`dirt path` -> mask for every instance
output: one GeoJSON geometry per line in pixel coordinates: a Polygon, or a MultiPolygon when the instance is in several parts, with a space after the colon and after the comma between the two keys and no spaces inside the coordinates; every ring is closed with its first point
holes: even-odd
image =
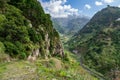
{"type": "Polygon", "coordinates": [[[35,65],[33,64],[29,64],[29,62],[21,61],[17,62],[13,62],[9,64],[4,65],[5,67],[4,66],[5,69],[1,75],[1,76],[0,80],[39,80],[37,78],[37,74],[35,65]]]}

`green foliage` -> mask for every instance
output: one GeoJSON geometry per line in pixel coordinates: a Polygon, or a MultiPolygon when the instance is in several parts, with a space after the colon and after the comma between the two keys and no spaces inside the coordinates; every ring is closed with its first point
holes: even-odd
{"type": "Polygon", "coordinates": [[[93,69],[103,74],[104,76],[109,78],[109,79],[113,77],[112,75],[116,70],[120,71],[120,61],[118,57],[119,57],[120,53],[120,22],[116,20],[120,17],[120,8],[116,7],[112,7],[110,6],[104,9],[103,9],[94,15],[92,19],[85,25],[83,29],[78,32],[68,43],[68,48],[70,45],[70,49],[73,50],[77,50],[80,56],[82,56],[83,60],[83,63],[93,69]]]}
{"type": "MultiPolygon", "coordinates": [[[[60,40],[58,32],[53,28],[51,19],[49,14],[45,14],[41,5],[37,0],[11,0],[7,2],[7,0],[1,0],[0,10],[0,40],[5,46],[5,53],[9,54],[11,57],[15,58],[24,59],[28,57],[32,52],[32,51],[38,49],[39,47],[41,57],[44,57],[49,53],[45,52],[47,51],[47,46],[49,47],[48,50],[48,52],[51,52],[51,54],[56,53],[60,54],[57,52],[53,52],[57,47],[55,47],[61,44],[59,38],[60,40]],[[47,35],[49,36],[46,36],[47,35]]],[[[62,48],[62,46],[58,47],[60,48],[62,48]]],[[[51,56],[49,55],[47,55],[47,56],[51,56]]]]}
{"type": "Polygon", "coordinates": [[[39,66],[37,70],[38,72],[39,77],[41,80],[45,79],[46,80],[53,80],[51,79],[60,80],[75,80],[73,79],[78,80],[87,80],[89,77],[89,80],[98,80],[98,79],[88,74],[84,69],[80,67],[78,63],[73,59],[71,58],[73,60],[67,61],[63,61],[65,62],[60,65],[59,66],[63,65],[62,66],[60,69],[57,69],[55,65],[58,65],[58,62],[62,60],[60,60],[54,59],[52,62],[52,66],[53,67],[50,67],[51,65],[49,62],[50,62],[52,61],[47,60],[46,61],[44,60],[40,60],[36,63],[37,65],[38,66],[39,66]],[[54,65],[53,63],[54,61],[54,65]],[[47,76],[44,76],[45,75],[47,76]]]}
{"type": "MultiPolygon", "coordinates": [[[[0,14],[0,21],[1,23],[5,21],[6,17],[4,15],[0,14]]],[[[0,23],[0,25],[1,25],[1,24],[0,23]]]]}
{"type": "Polygon", "coordinates": [[[13,56],[13,52],[15,54],[18,54],[18,51],[16,51],[16,47],[17,48],[13,43],[9,42],[4,42],[4,44],[6,48],[6,52],[9,52],[10,56],[13,56]]]}
{"type": "MultiPolygon", "coordinates": [[[[36,78],[42,80],[70,80],[87,80],[89,77],[89,80],[98,80],[97,78],[89,74],[88,73],[88,72],[81,67],[79,63],[75,62],[77,61],[70,56],[72,55],[69,55],[70,59],[70,61],[61,61],[63,60],[56,58],[52,58],[54,57],[47,59],[40,59],[36,61],[33,63],[26,61],[21,60],[17,61],[12,61],[8,63],[1,63],[0,66],[0,78],[3,79],[11,79],[9,78],[14,79],[12,78],[17,79],[21,79],[21,78],[26,80],[30,80],[31,79],[35,80],[36,78]]],[[[70,52],[69,54],[71,54],[70,52]]]]}
{"type": "Polygon", "coordinates": [[[37,0],[16,0],[18,1],[14,0],[12,0],[8,3],[14,5],[15,6],[21,10],[23,11],[24,16],[28,18],[30,20],[31,20],[32,25],[36,27],[38,27],[38,25],[42,24],[40,23],[45,24],[46,20],[44,19],[46,18],[43,10],[40,4],[37,0]]]}
{"type": "Polygon", "coordinates": [[[5,47],[3,43],[1,41],[0,44],[0,54],[4,53],[5,49],[5,47]]]}
{"type": "Polygon", "coordinates": [[[17,41],[18,42],[13,43],[9,42],[4,42],[4,44],[6,48],[6,53],[7,53],[12,57],[16,57],[21,59],[25,59],[27,55],[25,49],[24,45],[21,43],[17,41]]]}
{"type": "Polygon", "coordinates": [[[112,31],[109,31],[105,33],[104,34],[104,30],[99,33],[95,36],[89,40],[81,44],[84,45],[81,47],[86,47],[86,49],[87,47],[86,52],[81,52],[84,56],[83,55],[84,59],[85,60],[83,60],[86,65],[93,69],[94,69],[99,72],[103,74],[104,74],[104,76],[111,78],[113,77],[107,74],[113,73],[111,71],[111,70],[115,70],[118,69],[118,70],[120,69],[119,64],[120,64],[118,56],[120,55],[120,53],[118,49],[120,49],[120,48],[119,44],[120,45],[119,41],[120,37],[119,37],[120,35],[118,30],[120,29],[117,27],[115,28],[108,28],[112,31]]]}
{"type": "Polygon", "coordinates": [[[8,58],[9,60],[9,55],[5,54],[5,49],[6,49],[3,43],[1,41],[0,43],[0,63],[3,62],[5,62],[8,58]]]}
{"type": "Polygon", "coordinates": [[[8,1],[9,0],[0,0],[0,8],[4,8],[5,6],[8,1]]]}
{"type": "Polygon", "coordinates": [[[8,5],[6,5],[6,12],[4,14],[0,14],[0,24],[1,22],[0,27],[0,41],[4,43],[6,51],[5,49],[6,54],[7,52],[10,56],[14,57],[18,57],[19,59],[22,55],[23,57],[21,58],[27,58],[25,57],[26,53],[25,55],[26,52],[25,49],[24,44],[26,44],[30,42],[30,39],[28,33],[28,23],[24,16],[22,16],[22,14],[20,10],[12,6],[8,5]]]}
{"type": "Polygon", "coordinates": [[[36,30],[34,28],[30,28],[29,31],[30,40],[34,42],[35,43],[36,43],[42,40],[41,34],[36,33],[36,30]]]}
{"type": "Polygon", "coordinates": [[[78,33],[76,33],[74,37],[67,43],[70,44],[74,43],[75,41],[76,44],[75,45],[73,44],[74,48],[76,45],[77,44],[78,44],[79,47],[79,44],[77,43],[81,42],[84,42],[88,40],[92,37],[96,35],[98,33],[105,28],[110,27],[112,24],[113,26],[113,23],[120,17],[119,13],[120,15],[120,8],[116,7],[110,7],[112,6],[105,8],[100,11],[94,15],[92,19],[80,30],[79,29],[78,33]],[[89,34],[90,34],[91,34],[90,37],[89,39],[89,36],[85,36],[89,34]]]}

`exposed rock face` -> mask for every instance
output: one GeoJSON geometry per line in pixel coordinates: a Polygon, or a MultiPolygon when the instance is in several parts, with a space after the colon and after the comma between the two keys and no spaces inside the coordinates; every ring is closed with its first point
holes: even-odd
{"type": "Polygon", "coordinates": [[[46,34],[45,37],[45,57],[47,60],[49,53],[50,55],[49,47],[50,49],[50,40],[48,34],[46,34]]]}
{"type": "MultiPolygon", "coordinates": [[[[54,45],[53,50],[52,54],[51,52],[50,54],[50,46],[51,48],[50,44],[50,40],[48,34],[45,35],[44,48],[45,48],[44,51],[45,49],[44,58],[47,59],[51,56],[53,55],[55,55],[53,56],[58,55],[62,57],[64,56],[64,50],[62,44],[60,40],[59,41],[55,43],[57,45],[54,45]]],[[[39,57],[41,56],[41,53],[39,48],[35,49],[34,49],[28,57],[29,62],[30,61],[34,61],[39,57]]]]}
{"type": "Polygon", "coordinates": [[[61,42],[60,41],[56,47],[55,45],[55,52],[52,54],[61,54],[59,55],[63,57],[64,55],[64,54],[61,42]]]}
{"type": "Polygon", "coordinates": [[[52,56],[55,56],[60,55],[60,57],[64,56],[64,54],[62,44],[58,33],[53,27],[50,15],[45,13],[39,1],[37,0],[29,0],[31,1],[25,0],[11,0],[8,2],[6,2],[4,6],[3,5],[1,10],[0,8],[0,12],[3,12],[2,9],[5,9],[5,12],[0,14],[0,28],[1,26],[0,33],[0,41],[5,47],[4,51],[9,54],[12,58],[26,59],[34,61],[38,58],[46,58],[46,59],[52,56]]]}
{"type": "Polygon", "coordinates": [[[38,58],[40,54],[39,49],[36,49],[32,51],[32,52],[28,57],[29,62],[30,61],[34,61],[38,58]]]}

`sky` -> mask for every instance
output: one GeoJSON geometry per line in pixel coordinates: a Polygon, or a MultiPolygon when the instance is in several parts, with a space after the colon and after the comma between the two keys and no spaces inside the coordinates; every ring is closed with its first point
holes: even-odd
{"type": "Polygon", "coordinates": [[[82,15],[86,16],[91,17],[97,12],[106,7],[107,7],[107,5],[120,7],[120,0],[39,0],[41,3],[42,7],[43,7],[45,12],[50,14],[52,17],[56,18],[60,17],[58,18],[63,17],[68,17],[70,15],[74,16],[75,15],[80,16],[78,15],[82,15]]]}

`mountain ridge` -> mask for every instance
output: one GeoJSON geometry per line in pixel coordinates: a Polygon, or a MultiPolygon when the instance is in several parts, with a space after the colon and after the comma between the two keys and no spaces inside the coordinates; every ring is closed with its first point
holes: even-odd
{"type": "Polygon", "coordinates": [[[120,41],[119,43],[120,37],[120,21],[118,20],[120,17],[120,8],[116,7],[108,6],[108,7],[103,9],[94,15],[92,19],[76,34],[73,37],[66,45],[70,48],[68,49],[74,52],[75,50],[77,55],[78,53],[83,59],[83,63],[93,69],[101,73],[106,77],[111,80],[111,79],[120,79],[120,77],[119,73],[117,73],[117,71],[120,72],[119,68],[119,60],[118,56],[120,55],[120,41]],[[115,73],[119,75],[115,75],[115,77],[113,78],[113,73],[115,73]]]}
{"type": "Polygon", "coordinates": [[[56,29],[56,31],[57,29],[59,33],[67,35],[71,35],[72,36],[73,35],[85,25],[89,20],[89,18],[88,17],[80,16],[70,16],[67,18],[53,18],[52,21],[53,21],[53,25],[56,29]],[[58,26],[59,26],[59,27],[58,28],[58,26]]]}

